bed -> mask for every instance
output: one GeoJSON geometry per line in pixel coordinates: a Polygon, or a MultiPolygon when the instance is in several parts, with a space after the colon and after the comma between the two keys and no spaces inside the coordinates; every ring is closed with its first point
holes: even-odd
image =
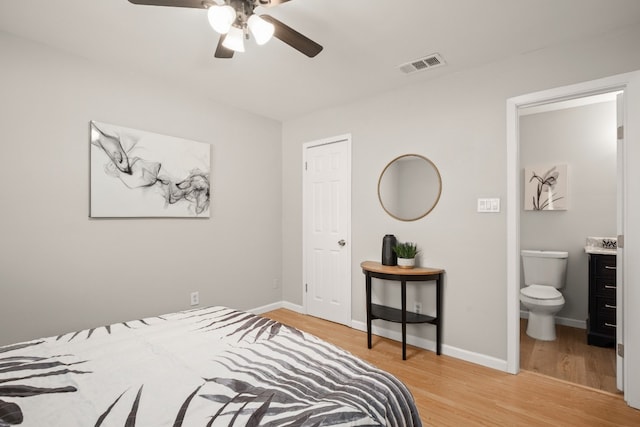
{"type": "Polygon", "coordinates": [[[407,388],[395,377],[316,337],[270,319],[224,307],[208,307],[106,326],[7,346],[0,347],[0,427],[14,426],[140,426],[144,427],[179,426],[419,426],[421,422],[413,399],[407,388]]]}

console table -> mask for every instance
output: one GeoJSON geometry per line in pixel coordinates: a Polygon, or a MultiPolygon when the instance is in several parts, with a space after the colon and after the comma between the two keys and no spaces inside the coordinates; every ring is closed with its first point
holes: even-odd
{"type": "Polygon", "coordinates": [[[372,346],[371,333],[371,320],[380,319],[393,322],[402,323],[402,358],[406,361],[406,324],[425,323],[436,325],[436,354],[441,355],[442,280],[444,270],[432,268],[413,268],[409,269],[383,265],[379,262],[365,261],[360,264],[366,279],[367,338],[369,350],[372,346]],[[406,282],[429,282],[436,281],[436,316],[407,312],[406,303],[406,282]],[[401,309],[394,308],[372,303],[371,298],[371,288],[372,278],[396,281],[401,281],[401,309]]]}

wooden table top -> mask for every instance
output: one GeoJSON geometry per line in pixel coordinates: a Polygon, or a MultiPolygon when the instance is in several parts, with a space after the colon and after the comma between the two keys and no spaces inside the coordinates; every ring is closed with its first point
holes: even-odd
{"type": "Polygon", "coordinates": [[[383,265],[379,262],[369,261],[365,261],[360,264],[363,270],[372,272],[395,275],[417,276],[428,275],[434,275],[444,273],[443,269],[425,267],[403,268],[392,266],[383,265]]]}

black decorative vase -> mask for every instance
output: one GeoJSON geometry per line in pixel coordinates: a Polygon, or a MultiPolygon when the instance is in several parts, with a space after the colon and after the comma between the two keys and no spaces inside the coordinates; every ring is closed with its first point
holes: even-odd
{"type": "Polygon", "coordinates": [[[390,234],[386,234],[383,239],[382,252],[382,265],[393,266],[397,265],[397,254],[393,251],[393,247],[397,244],[397,240],[395,236],[390,234]]]}

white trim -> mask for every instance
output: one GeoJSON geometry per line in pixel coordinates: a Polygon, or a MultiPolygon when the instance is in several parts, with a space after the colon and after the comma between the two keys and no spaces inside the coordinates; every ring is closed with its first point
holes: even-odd
{"type": "Polygon", "coordinates": [[[302,314],[306,314],[305,308],[303,305],[299,305],[295,304],[285,301],[283,301],[282,304],[282,308],[283,308],[302,314]]]}
{"type": "MultiPolygon", "coordinates": [[[[352,229],[351,225],[352,219],[351,193],[352,189],[352,137],[350,133],[344,134],[305,143],[302,146],[302,163],[303,167],[301,168],[302,176],[302,237],[302,275],[301,282],[303,299],[303,304],[301,313],[308,314],[307,301],[307,294],[305,289],[307,273],[307,259],[306,255],[307,241],[307,237],[306,233],[308,222],[308,215],[306,215],[305,210],[308,203],[308,195],[306,191],[306,178],[305,171],[307,159],[307,152],[309,148],[325,145],[345,142],[347,145],[347,159],[348,171],[346,184],[348,192],[348,203],[346,208],[348,220],[346,236],[348,256],[349,260],[346,267],[345,275],[348,279],[348,283],[351,283],[352,271],[352,229]]],[[[348,295],[349,301],[345,304],[348,311],[346,315],[346,319],[351,319],[352,309],[351,307],[352,299],[351,291],[348,295]]]]}
{"type": "Polygon", "coordinates": [[[623,168],[624,180],[624,209],[623,213],[624,249],[618,253],[623,255],[623,284],[624,288],[623,311],[623,337],[624,349],[623,367],[624,399],[630,406],[640,409],[640,366],[637,362],[640,358],[640,286],[640,264],[636,261],[640,259],[640,224],[638,220],[640,216],[640,71],[630,74],[624,94],[624,154],[624,164],[623,168]]]}
{"type": "Polygon", "coordinates": [[[507,169],[506,173],[507,181],[507,373],[516,374],[520,371],[519,342],[519,313],[520,302],[519,298],[520,284],[520,260],[519,256],[520,242],[520,235],[519,230],[520,226],[519,203],[520,198],[519,177],[520,164],[519,159],[519,144],[518,140],[519,132],[518,106],[515,100],[512,98],[507,101],[507,169]]]}
{"type": "MultiPolygon", "coordinates": [[[[441,347],[442,354],[483,366],[502,371],[506,371],[507,365],[506,361],[482,354],[469,351],[444,344],[441,347]]],[[[407,335],[407,344],[417,347],[435,352],[436,350],[436,342],[434,341],[410,335],[407,335]]],[[[401,341],[401,332],[387,329],[376,325],[372,325],[372,334],[397,341],[401,341]]],[[[352,320],[351,328],[366,332],[366,323],[358,321],[352,320]]],[[[400,352],[397,357],[401,358],[400,352]]]]}
{"type": "Polygon", "coordinates": [[[478,353],[446,345],[442,345],[442,354],[476,364],[501,371],[506,373],[507,365],[507,361],[478,353]]]}
{"type": "MultiPolygon", "coordinates": [[[[560,325],[581,329],[586,329],[586,320],[581,320],[561,317],[555,316],[555,324],[560,325]]],[[[529,319],[529,312],[525,310],[520,310],[520,319],[529,319]]]]}
{"type": "MultiPolygon", "coordinates": [[[[435,352],[436,350],[436,342],[428,339],[417,337],[407,334],[407,344],[435,352]]],[[[391,330],[372,324],[372,334],[384,337],[396,341],[401,342],[402,337],[400,331],[391,330]]],[[[361,321],[351,320],[351,328],[366,332],[367,330],[366,323],[361,321]]]]}
{"type": "MultiPolygon", "coordinates": [[[[635,103],[640,97],[638,83],[640,72],[631,72],[586,82],[510,98],[506,101],[507,183],[507,360],[508,372],[515,374],[519,372],[519,304],[520,272],[519,251],[520,189],[518,184],[519,162],[519,154],[518,108],[537,105],[621,90],[625,90],[625,97],[633,92],[635,103]],[[633,91],[628,90],[633,85],[633,91]]],[[[634,352],[636,343],[632,333],[637,331],[636,322],[631,321],[637,310],[632,313],[633,305],[639,303],[635,297],[626,295],[623,304],[625,353],[624,368],[625,399],[632,407],[640,407],[640,384],[631,384],[630,379],[640,379],[631,361],[638,354],[634,352]]],[[[632,111],[625,106],[626,119],[625,124],[625,165],[632,161],[628,154],[632,143],[639,139],[634,134],[633,124],[640,111],[632,111]]],[[[631,213],[638,206],[627,184],[631,183],[629,168],[625,166],[625,203],[625,210],[623,214],[628,241],[632,241],[631,230],[627,227],[631,213]]],[[[624,283],[629,285],[639,272],[637,267],[624,263],[624,283]]],[[[630,250],[631,244],[625,249],[630,250]]]]}
{"type": "Polygon", "coordinates": [[[257,315],[276,310],[282,308],[284,308],[284,303],[285,302],[282,301],[278,302],[262,306],[246,310],[246,311],[257,315]]]}
{"type": "MultiPolygon", "coordinates": [[[[616,278],[617,282],[616,291],[616,306],[625,307],[625,259],[624,240],[626,215],[627,211],[626,206],[626,191],[625,191],[627,176],[626,172],[627,166],[624,161],[629,157],[626,153],[626,147],[624,135],[624,126],[626,114],[625,105],[625,99],[624,92],[616,95],[616,127],[623,127],[622,135],[618,134],[616,148],[617,154],[616,201],[617,235],[622,237],[622,244],[617,247],[616,266],[616,278]]],[[[626,323],[625,323],[624,309],[616,311],[616,343],[625,343],[625,335],[624,331],[626,323]]],[[[624,359],[616,350],[616,386],[618,390],[624,390],[624,359]]]]}
{"type": "Polygon", "coordinates": [[[550,103],[527,108],[520,112],[520,116],[530,115],[535,114],[584,106],[597,103],[615,101],[618,93],[616,92],[607,92],[607,93],[572,99],[566,101],[550,103]]]}
{"type": "MultiPolygon", "coordinates": [[[[469,351],[455,347],[443,344],[441,348],[442,354],[490,368],[502,371],[507,371],[507,361],[482,354],[469,351]]],[[[270,304],[252,309],[248,311],[254,314],[262,314],[274,310],[282,308],[288,309],[295,312],[306,315],[303,306],[284,301],[270,304]]],[[[435,352],[436,350],[436,345],[435,341],[409,335],[407,335],[407,344],[417,347],[435,352]]],[[[372,334],[397,341],[401,341],[401,333],[374,325],[372,325],[372,334]]],[[[367,332],[366,323],[354,320],[352,320],[351,325],[347,325],[354,329],[367,332]]],[[[401,353],[397,356],[401,357],[401,353]]]]}
{"type": "Polygon", "coordinates": [[[277,302],[254,308],[246,310],[246,311],[257,315],[283,308],[302,314],[304,314],[304,307],[296,304],[291,303],[287,301],[281,301],[277,302]]]}

